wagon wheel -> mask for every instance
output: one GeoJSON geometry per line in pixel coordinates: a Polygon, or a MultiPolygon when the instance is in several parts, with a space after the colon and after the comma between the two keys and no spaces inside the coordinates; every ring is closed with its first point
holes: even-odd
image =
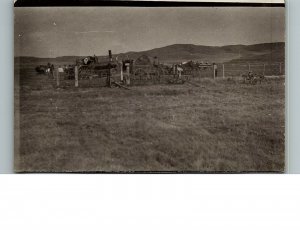
{"type": "Polygon", "coordinates": [[[80,66],[78,70],[79,78],[84,79],[85,79],[87,75],[88,67],[86,66],[80,66]]]}
{"type": "Polygon", "coordinates": [[[141,68],[137,68],[134,72],[134,76],[135,80],[139,79],[137,80],[142,81],[142,79],[147,79],[147,75],[148,75],[146,71],[145,70],[141,68]]]}
{"type": "Polygon", "coordinates": [[[118,73],[117,69],[116,68],[112,68],[114,69],[111,69],[111,74],[113,75],[118,73]]]}
{"type": "Polygon", "coordinates": [[[154,82],[156,82],[160,83],[161,79],[165,74],[166,76],[166,73],[164,69],[162,68],[157,68],[155,72],[154,78],[154,82]]]}
{"type": "Polygon", "coordinates": [[[86,77],[86,73],[87,69],[85,66],[81,66],[80,68],[79,66],[78,74],[80,78],[84,79],[86,77]]]}
{"type": "Polygon", "coordinates": [[[91,69],[86,69],[84,72],[83,78],[86,79],[90,79],[92,77],[93,73],[91,69]]]}

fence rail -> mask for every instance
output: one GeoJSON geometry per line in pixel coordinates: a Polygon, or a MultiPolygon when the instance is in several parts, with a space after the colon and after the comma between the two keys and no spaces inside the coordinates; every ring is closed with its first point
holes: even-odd
{"type": "Polygon", "coordinates": [[[226,63],[224,64],[218,64],[218,70],[220,70],[222,78],[223,77],[236,77],[240,76],[245,73],[250,71],[267,76],[274,75],[284,75],[285,71],[285,67],[284,63],[236,63],[232,64],[230,63],[226,63]]]}
{"type": "MultiPolygon", "coordinates": [[[[284,63],[218,63],[216,70],[212,67],[204,68],[188,72],[189,78],[212,78],[216,79],[218,78],[239,77],[244,74],[247,74],[250,70],[254,73],[261,74],[265,76],[284,75],[285,71],[285,67],[284,63]]],[[[97,77],[89,79],[84,79],[78,78],[78,67],[75,67],[75,78],[69,80],[66,74],[61,72],[57,68],[55,71],[54,78],[58,87],[99,87],[107,85],[106,78],[97,77]]],[[[145,79],[136,79],[132,75],[130,84],[134,85],[151,84],[151,83],[155,84],[160,83],[169,82],[173,75],[161,75],[158,82],[155,78],[153,81],[145,79]]],[[[122,81],[122,76],[127,73],[115,73],[111,75],[111,78],[116,81],[122,81]]]]}

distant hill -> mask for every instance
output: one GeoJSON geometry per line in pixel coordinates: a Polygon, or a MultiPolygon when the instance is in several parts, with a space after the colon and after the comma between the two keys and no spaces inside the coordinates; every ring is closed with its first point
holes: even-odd
{"type": "Polygon", "coordinates": [[[285,60],[285,43],[267,43],[263,44],[259,44],[255,45],[247,46],[244,47],[243,55],[240,57],[232,60],[229,62],[250,62],[248,63],[255,62],[268,62],[272,63],[277,62],[284,62],[285,60]]]}
{"type": "MultiPolygon", "coordinates": [[[[121,53],[122,54],[115,54],[114,57],[119,56],[120,59],[127,56],[132,59],[135,59],[142,55],[147,55],[152,57],[157,56],[161,62],[170,63],[176,63],[191,60],[207,62],[217,62],[215,63],[229,62],[284,62],[285,58],[285,42],[279,42],[277,43],[267,43],[251,45],[240,45],[218,46],[208,46],[188,44],[175,44],[159,48],[157,48],[145,51],[121,53]]],[[[69,56],[62,56],[64,57],[50,58],[20,57],[16,59],[23,63],[40,61],[47,62],[53,62],[74,63],[77,58],[81,58],[83,57],[69,56]]],[[[100,56],[99,59],[107,59],[107,56],[100,56]]]]}
{"type": "Polygon", "coordinates": [[[225,62],[283,62],[285,57],[285,43],[281,42],[282,43],[267,43],[251,45],[234,45],[217,47],[211,46],[207,46],[187,44],[176,44],[164,47],[154,49],[146,51],[136,52],[130,52],[123,54],[119,54],[122,56],[127,55],[131,58],[135,59],[139,56],[144,54],[152,57],[156,56],[163,62],[179,62],[191,60],[207,62],[214,62],[218,63],[225,62]]]}

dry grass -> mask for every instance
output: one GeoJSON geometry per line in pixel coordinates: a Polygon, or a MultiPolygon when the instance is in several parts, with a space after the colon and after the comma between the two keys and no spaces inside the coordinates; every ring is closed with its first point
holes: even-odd
{"type": "Polygon", "coordinates": [[[284,168],[284,79],[274,79],[254,86],[242,84],[234,80],[197,80],[198,87],[186,84],[180,85],[161,85],[132,87],[132,91],[115,88],[75,88],[58,89],[54,88],[51,80],[25,69],[16,73],[16,81],[20,72],[20,93],[17,86],[15,91],[16,103],[16,128],[20,127],[20,133],[16,132],[16,141],[20,140],[20,145],[16,152],[16,168],[18,172],[41,171],[53,172],[72,171],[126,171],[173,171],[214,172],[271,171],[282,172],[284,168]],[[18,107],[21,113],[18,118],[18,107]]]}

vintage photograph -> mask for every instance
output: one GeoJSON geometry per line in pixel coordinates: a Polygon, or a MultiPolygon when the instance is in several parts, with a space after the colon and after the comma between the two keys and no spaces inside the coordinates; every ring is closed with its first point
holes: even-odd
{"type": "Polygon", "coordinates": [[[159,173],[284,173],[285,166],[285,7],[268,5],[254,6],[211,6],[185,7],[111,7],[14,7],[14,14],[14,134],[15,172],[159,173]]]}

